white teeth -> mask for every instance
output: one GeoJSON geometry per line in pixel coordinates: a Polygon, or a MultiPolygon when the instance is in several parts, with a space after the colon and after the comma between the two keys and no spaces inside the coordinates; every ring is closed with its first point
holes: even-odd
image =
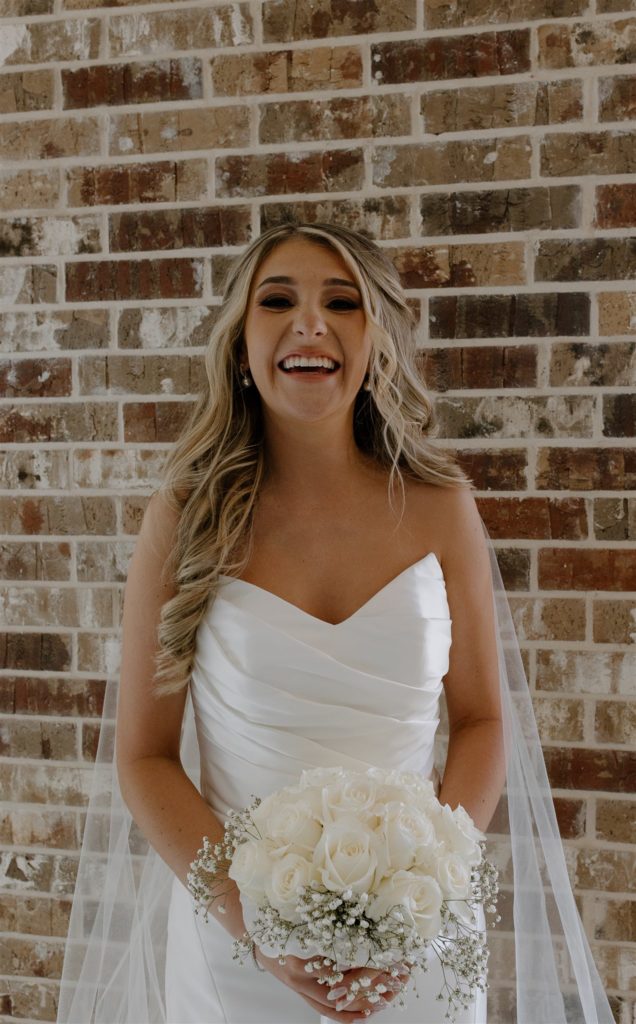
{"type": "Polygon", "coordinates": [[[314,366],[319,367],[323,367],[327,369],[335,369],[337,365],[334,361],[327,357],[308,357],[292,356],[285,359],[282,364],[283,369],[290,369],[296,367],[314,366]]]}

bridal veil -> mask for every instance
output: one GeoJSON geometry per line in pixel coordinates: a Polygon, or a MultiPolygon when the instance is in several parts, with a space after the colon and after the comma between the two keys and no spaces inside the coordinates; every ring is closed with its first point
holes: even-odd
{"type": "MultiPolygon", "coordinates": [[[[482,520],[490,558],[497,641],[500,688],[507,765],[505,787],[487,833],[486,854],[500,870],[498,908],[502,921],[488,925],[488,1024],[613,1024],[614,1019],[593,958],[572,891],[532,704],[514,625],[493,546],[482,520]]],[[[118,690],[117,677],[107,681],[100,736],[80,856],[62,974],[57,1024],[166,1024],[164,985],[167,916],[173,872],[140,833],[122,799],[116,771],[114,730],[118,690]]],[[[190,779],[199,788],[199,754],[191,701],[188,695],[181,736],[181,761],[190,779]]],[[[436,736],[435,765],[443,773],[446,744],[436,736]]]]}

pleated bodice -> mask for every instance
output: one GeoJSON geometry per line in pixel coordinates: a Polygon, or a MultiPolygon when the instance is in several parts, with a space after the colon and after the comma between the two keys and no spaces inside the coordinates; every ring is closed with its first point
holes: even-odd
{"type": "Polygon", "coordinates": [[[201,758],[201,786],[204,797],[219,816],[249,803],[253,794],[263,797],[280,786],[295,783],[302,768],[342,765],[357,769],[371,765],[418,771],[429,777],[433,770],[433,743],[439,720],[439,700],[450,654],[451,628],[444,576],[436,555],[431,552],[402,571],[348,618],[336,625],[323,621],[265,589],[238,578],[223,575],[198,630],[191,689],[201,758]]]}

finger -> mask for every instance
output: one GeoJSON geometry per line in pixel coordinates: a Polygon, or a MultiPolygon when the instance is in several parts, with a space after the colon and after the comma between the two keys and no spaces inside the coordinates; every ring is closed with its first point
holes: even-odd
{"type": "Polygon", "coordinates": [[[299,993],[306,1002],[321,1015],[330,1019],[348,1024],[353,1024],[354,1021],[361,1019],[366,1022],[373,1014],[373,1009],[368,1018],[364,1016],[364,1008],[351,1010],[344,1009],[340,1011],[336,1011],[335,1007],[330,1004],[319,1002],[307,995],[299,993]]]}

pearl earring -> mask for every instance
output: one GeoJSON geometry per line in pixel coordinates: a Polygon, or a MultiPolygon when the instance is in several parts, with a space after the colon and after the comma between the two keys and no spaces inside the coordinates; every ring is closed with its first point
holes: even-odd
{"type": "Polygon", "coordinates": [[[248,375],[248,368],[240,368],[243,375],[241,379],[243,386],[246,387],[251,386],[253,382],[248,375]]]}

